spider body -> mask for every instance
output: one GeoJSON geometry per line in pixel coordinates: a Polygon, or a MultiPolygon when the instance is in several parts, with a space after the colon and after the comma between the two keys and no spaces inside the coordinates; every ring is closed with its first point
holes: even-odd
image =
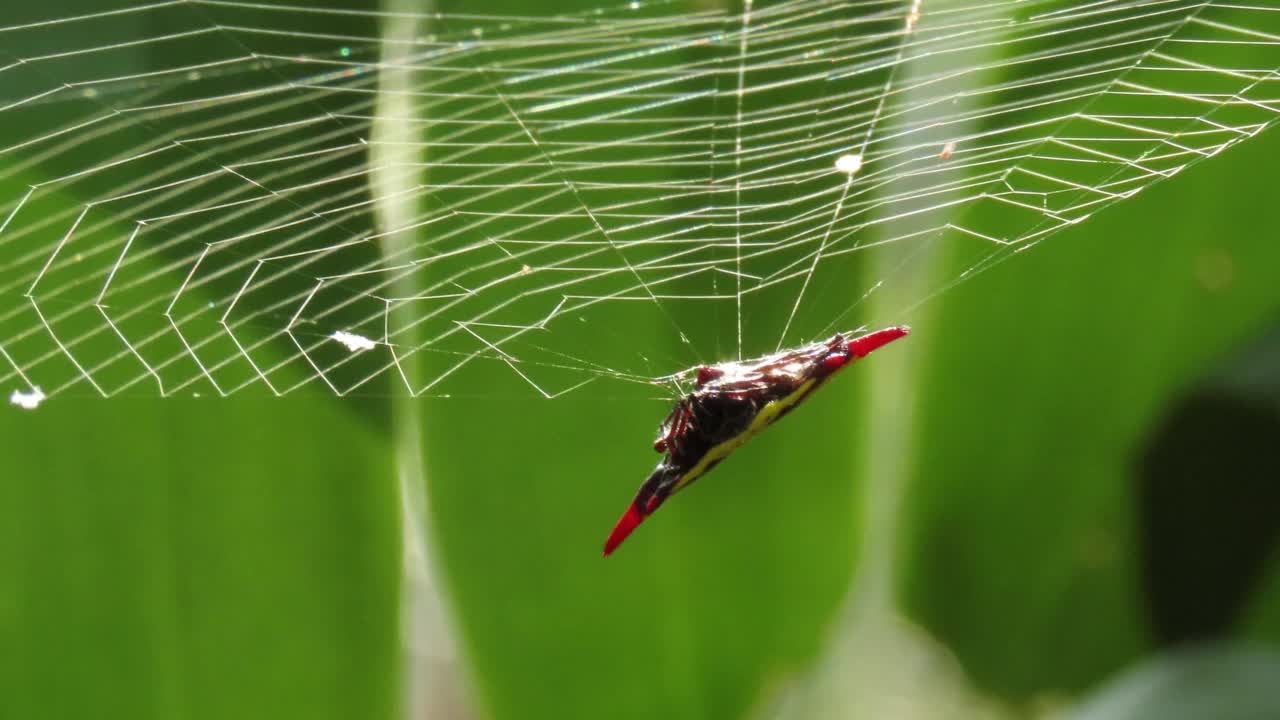
{"type": "Polygon", "coordinates": [[[643,485],[605,543],[604,555],[608,555],[650,514],[671,495],[689,485],[716,466],[734,450],[798,406],[842,368],[878,348],[909,333],[906,327],[891,327],[849,340],[839,333],[828,341],[750,360],[701,367],[697,369],[694,390],[678,401],[662,424],[653,448],[665,456],[643,485]]]}

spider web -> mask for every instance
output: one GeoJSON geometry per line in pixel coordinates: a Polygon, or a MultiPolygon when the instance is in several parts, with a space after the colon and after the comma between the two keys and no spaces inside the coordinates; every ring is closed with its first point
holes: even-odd
{"type": "Polygon", "coordinates": [[[447,394],[483,383],[504,393],[516,386],[551,398],[604,379],[645,387],[699,363],[760,354],[893,317],[871,317],[866,299],[922,272],[941,253],[965,270],[927,283],[917,302],[1266,129],[1280,113],[1280,8],[1225,2],[1154,1],[751,2],[732,10],[658,0],[548,16],[416,13],[226,0],[174,0],[140,5],[95,3],[86,14],[39,17],[0,29],[0,385],[29,407],[56,394],[230,394],[238,391],[447,394]]]}

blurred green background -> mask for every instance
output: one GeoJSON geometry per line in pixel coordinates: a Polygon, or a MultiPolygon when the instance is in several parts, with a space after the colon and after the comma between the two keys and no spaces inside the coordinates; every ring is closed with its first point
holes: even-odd
{"type": "MultiPolygon", "coordinates": [[[[142,400],[59,396],[34,413],[0,412],[0,718],[384,718],[405,716],[510,718],[1027,717],[1067,708],[1143,662],[1179,662],[1178,648],[1191,643],[1260,648],[1243,658],[1221,648],[1239,685],[1203,684],[1199,717],[1229,717],[1221,707],[1247,708],[1241,717],[1280,718],[1267,692],[1280,642],[1280,557],[1277,553],[1280,289],[1280,205],[1274,201],[1280,134],[1271,131],[1111,209],[893,319],[914,325],[913,338],[884,350],[648,521],[615,557],[601,561],[599,544],[655,458],[648,445],[664,405],[581,391],[550,402],[511,395],[418,401],[419,427],[404,431],[404,406],[309,396],[142,400]],[[908,689],[933,707],[859,716],[839,690],[859,667],[837,651],[868,624],[894,625],[893,609],[961,674],[925,676],[908,689]],[[426,488],[432,582],[405,582],[404,525],[398,469],[410,439],[419,443],[426,488]],[[420,698],[407,646],[425,642],[444,654],[457,695],[420,698]],[[401,601],[423,591],[439,593],[449,627],[422,630],[401,601]],[[867,610],[852,600],[867,583],[886,583],[892,607],[867,610]],[[880,426],[908,435],[883,444],[880,426]],[[874,470],[899,468],[889,486],[874,470]],[[834,677],[820,694],[809,681],[834,677]]],[[[1089,717],[1170,717],[1156,699],[1118,711],[1094,698],[1089,717]]],[[[13,197],[31,179],[9,178],[0,196],[13,197]]],[[[896,661],[893,643],[877,661],[891,673],[896,661]]],[[[67,16],[78,9],[53,3],[44,15],[67,16]]]]}

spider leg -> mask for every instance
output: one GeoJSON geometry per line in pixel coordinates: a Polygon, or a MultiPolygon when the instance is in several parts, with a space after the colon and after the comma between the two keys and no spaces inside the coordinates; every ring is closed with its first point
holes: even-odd
{"type": "Polygon", "coordinates": [[[673,447],[677,439],[688,429],[691,412],[689,405],[692,401],[689,395],[677,402],[659,428],[659,435],[653,444],[656,452],[665,453],[673,447]]]}
{"type": "Polygon", "coordinates": [[[660,453],[665,453],[673,436],[673,431],[678,415],[681,411],[683,406],[683,401],[679,401],[669,413],[660,426],[658,438],[654,441],[654,450],[660,453]]]}
{"type": "Polygon", "coordinates": [[[664,444],[666,450],[674,456],[680,453],[681,439],[693,428],[694,420],[694,414],[690,404],[694,401],[691,395],[680,402],[677,409],[678,413],[664,444]]]}

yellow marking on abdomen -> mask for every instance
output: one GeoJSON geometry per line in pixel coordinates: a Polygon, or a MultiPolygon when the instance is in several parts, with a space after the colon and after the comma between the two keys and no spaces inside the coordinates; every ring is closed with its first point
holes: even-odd
{"type": "Polygon", "coordinates": [[[801,384],[793,393],[768,403],[755,416],[749,426],[740,433],[711,448],[695,466],[678,481],[672,492],[677,491],[690,484],[709,469],[715,463],[723,459],[778,419],[781,414],[801,401],[814,387],[816,380],[810,379],[801,384]]]}

